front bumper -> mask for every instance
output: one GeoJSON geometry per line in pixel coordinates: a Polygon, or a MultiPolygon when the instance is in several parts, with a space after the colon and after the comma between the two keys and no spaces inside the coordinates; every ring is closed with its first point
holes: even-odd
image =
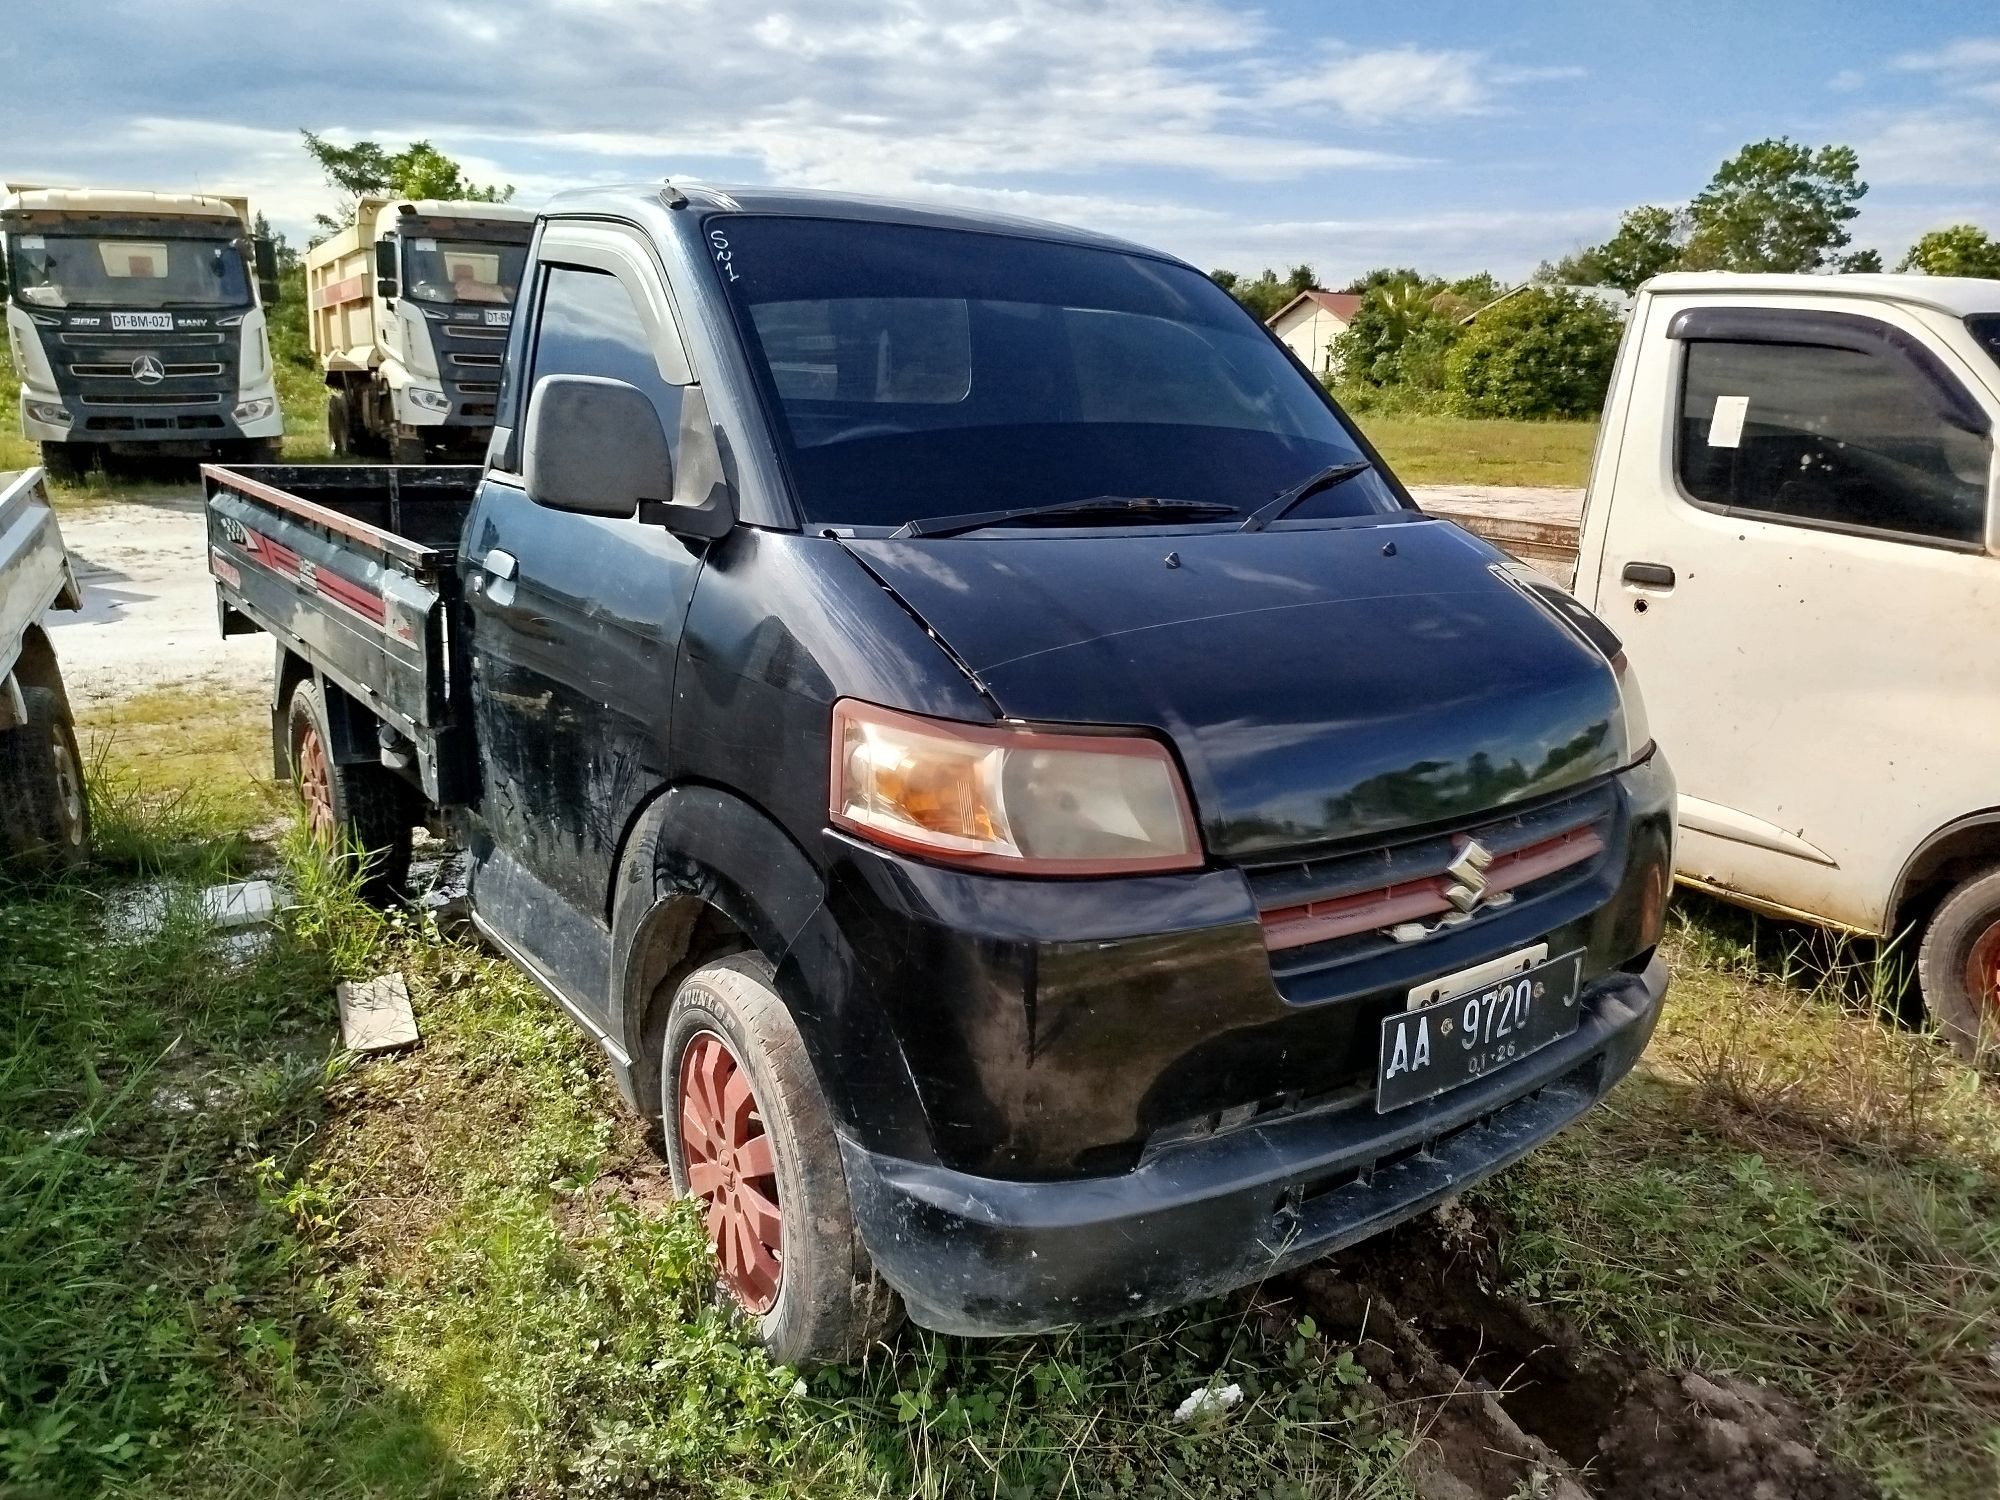
{"type": "Polygon", "coordinates": [[[992,1179],[878,1154],[842,1135],[846,1175],[863,1238],[878,1268],[903,1297],[915,1322],[944,1333],[995,1335],[1147,1315],[1249,1284],[1378,1233],[1508,1165],[1581,1116],[1631,1069],[1653,1033],[1668,985],[1665,967],[1655,956],[1640,974],[1614,971],[1586,987],[1578,1031],[1480,1082],[1382,1116],[1368,1097],[1150,1151],[1132,1172],[1044,1183],[992,1179]]]}

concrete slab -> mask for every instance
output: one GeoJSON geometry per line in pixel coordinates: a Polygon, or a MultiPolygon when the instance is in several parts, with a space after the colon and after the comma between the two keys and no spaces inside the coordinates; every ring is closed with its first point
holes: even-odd
{"type": "Polygon", "coordinates": [[[343,1045],[353,1051],[367,1053],[390,1050],[415,1043],[419,1037],[404,977],[399,973],[391,973],[363,981],[338,983],[335,990],[341,1018],[343,1045]]]}

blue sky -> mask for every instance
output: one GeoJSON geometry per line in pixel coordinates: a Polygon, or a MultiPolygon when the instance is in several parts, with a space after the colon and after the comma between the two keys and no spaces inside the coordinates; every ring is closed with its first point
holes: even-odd
{"type": "Polygon", "coordinates": [[[1542,259],[1604,236],[1632,203],[1686,200],[1741,143],[1771,135],[1855,145],[1871,187],[1855,238],[1895,256],[1921,231],[1968,218],[2000,233],[2000,4],[1970,0],[1727,0],[1223,5],[1207,0],[893,0],[479,0],[337,0],[71,0],[70,5],[14,6],[0,35],[0,176],[7,180],[247,190],[281,227],[298,234],[330,196],[297,148],[297,126],[395,144],[423,136],[532,205],[568,183],[664,175],[858,189],[1039,214],[1127,235],[1213,267],[1312,262],[1330,285],[1383,262],[1521,277],[1542,259]]]}

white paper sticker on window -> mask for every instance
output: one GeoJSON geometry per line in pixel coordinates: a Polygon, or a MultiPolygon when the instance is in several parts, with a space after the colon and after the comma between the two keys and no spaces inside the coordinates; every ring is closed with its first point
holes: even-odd
{"type": "Polygon", "coordinates": [[[45,250],[45,240],[43,236],[37,235],[22,235],[17,244],[23,250],[45,250]]]}
{"type": "Polygon", "coordinates": [[[419,252],[435,252],[438,247],[437,239],[427,238],[419,238],[412,242],[414,249],[419,252]]]}
{"type": "Polygon", "coordinates": [[[1736,448],[1740,445],[1750,397],[1737,395],[1725,395],[1716,398],[1708,436],[1708,446],[1716,448],[1736,448]]]}

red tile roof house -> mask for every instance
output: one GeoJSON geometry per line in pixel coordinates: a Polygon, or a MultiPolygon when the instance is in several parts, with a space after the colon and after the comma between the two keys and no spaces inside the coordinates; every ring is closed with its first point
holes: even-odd
{"type": "Polygon", "coordinates": [[[1309,290],[1300,293],[1267,320],[1267,325],[1313,373],[1323,376],[1332,372],[1335,364],[1331,349],[1332,341],[1346,330],[1359,309],[1362,299],[1358,294],[1309,290]]]}

